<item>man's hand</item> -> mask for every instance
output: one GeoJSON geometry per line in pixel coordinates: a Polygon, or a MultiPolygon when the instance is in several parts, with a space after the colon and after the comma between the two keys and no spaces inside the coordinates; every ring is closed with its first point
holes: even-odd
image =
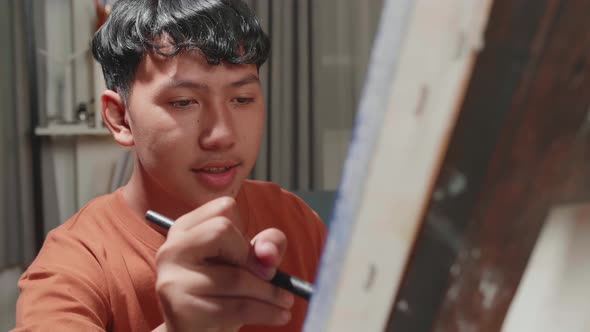
{"type": "Polygon", "coordinates": [[[156,289],[164,312],[167,331],[236,331],[245,324],[269,325],[284,325],[291,319],[290,309],[294,301],[293,295],[269,283],[282,259],[287,243],[285,235],[277,229],[269,229],[259,233],[251,242],[245,237],[235,200],[225,197],[212,201],[178,219],[170,229],[166,241],[156,255],[157,277],[156,289]]]}

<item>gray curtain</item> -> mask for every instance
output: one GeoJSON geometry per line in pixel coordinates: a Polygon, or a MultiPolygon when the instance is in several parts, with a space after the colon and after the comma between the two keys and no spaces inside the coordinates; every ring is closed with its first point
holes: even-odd
{"type": "Polygon", "coordinates": [[[289,189],[308,189],[313,181],[312,166],[313,137],[311,129],[312,124],[310,75],[311,67],[309,59],[310,49],[309,28],[309,1],[287,0],[283,1],[263,0],[250,0],[249,4],[260,18],[264,29],[270,36],[272,43],[271,56],[268,62],[261,69],[261,74],[267,109],[266,126],[258,160],[253,173],[254,178],[274,181],[289,189]]]}
{"type": "Polygon", "coordinates": [[[0,270],[12,266],[30,262],[35,254],[33,226],[32,188],[31,181],[31,157],[29,129],[28,104],[26,73],[27,66],[23,63],[24,53],[24,39],[22,27],[23,9],[21,0],[0,0],[0,143],[0,270]]]}
{"type": "Polygon", "coordinates": [[[270,35],[272,46],[270,60],[261,70],[267,104],[267,124],[259,158],[253,174],[254,178],[274,181],[288,189],[300,191],[333,190],[337,187],[348,144],[348,139],[357,105],[364,81],[367,64],[383,0],[358,1],[354,0],[248,0],[249,4],[260,18],[264,29],[270,35]]]}

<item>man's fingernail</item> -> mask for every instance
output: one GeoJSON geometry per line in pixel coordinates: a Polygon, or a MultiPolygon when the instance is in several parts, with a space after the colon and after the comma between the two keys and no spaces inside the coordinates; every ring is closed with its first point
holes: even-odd
{"type": "Polygon", "coordinates": [[[271,253],[272,253],[276,251],[276,246],[273,244],[268,242],[264,242],[258,246],[260,246],[260,248],[259,249],[264,252],[271,253]]]}

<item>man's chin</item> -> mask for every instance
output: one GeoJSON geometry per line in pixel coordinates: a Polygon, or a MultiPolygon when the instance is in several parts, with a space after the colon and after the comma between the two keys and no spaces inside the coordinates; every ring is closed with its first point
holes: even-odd
{"type": "Polygon", "coordinates": [[[194,192],[191,197],[191,200],[193,208],[196,208],[209,202],[221,197],[231,197],[235,199],[237,197],[243,181],[239,181],[241,182],[234,184],[230,187],[213,190],[210,188],[201,188],[198,192],[194,192]]]}

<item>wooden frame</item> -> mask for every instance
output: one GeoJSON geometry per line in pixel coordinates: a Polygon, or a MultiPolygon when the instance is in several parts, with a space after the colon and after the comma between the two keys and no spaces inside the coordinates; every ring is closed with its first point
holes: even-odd
{"type": "Polygon", "coordinates": [[[319,292],[313,299],[306,327],[308,331],[500,331],[543,225],[554,207],[590,201],[590,64],[590,2],[581,0],[494,0],[485,35],[485,47],[478,57],[471,75],[470,68],[491,2],[477,2],[481,6],[461,11],[468,2],[439,2],[425,1],[391,1],[387,3],[356,131],[356,138],[352,145],[318,282],[319,292]],[[442,24],[438,21],[449,7],[460,18],[477,17],[466,23],[457,40],[467,40],[461,59],[452,66],[445,62],[443,43],[434,45],[428,38],[448,38],[446,45],[453,45],[451,36],[459,36],[452,23],[442,24]],[[419,73],[426,68],[448,68],[449,80],[426,81],[419,73]],[[418,43],[431,47],[429,57],[406,57],[413,50],[420,53],[418,43]],[[424,35],[416,34],[418,21],[425,28],[439,26],[436,30],[424,35]],[[410,18],[391,29],[396,11],[410,18]],[[378,70],[393,73],[390,81],[378,81],[378,70]],[[382,61],[386,50],[395,53],[393,62],[382,61]],[[396,44],[385,40],[396,34],[405,41],[396,44]],[[391,103],[378,104],[383,94],[392,96],[391,103]],[[464,100],[461,94],[469,76],[470,80],[464,100]],[[379,88],[378,84],[392,88],[391,94],[379,88]],[[456,105],[461,109],[455,126],[456,105]],[[447,149],[447,135],[454,126],[447,149]],[[388,104],[384,115],[377,110],[388,104]],[[403,77],[403,69],[414,74],[403,77]]]}
{"type": "Polygon", "coordinates": [[[464,93],[475,57],[481,46],[481,39],[490,7],[491,0],[472,1],[392,0],[386,2],[354,135],[336,205],[333,225],[326,247],[318,280],[319,291],[312,301],[305,327],[305,331],[378,331],[384,329],[426,206],[464,93]]]}

